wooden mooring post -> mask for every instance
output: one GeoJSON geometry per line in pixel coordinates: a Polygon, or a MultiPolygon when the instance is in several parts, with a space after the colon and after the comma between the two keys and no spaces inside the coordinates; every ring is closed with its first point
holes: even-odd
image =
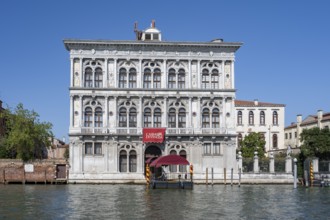
{"type": "Polygon", "coordinates": [[[208,168],[206,168],[206,185],[208,185],[208,168]]]}
{"type": "Polygon", "coordinates": [[[224,168],[224,183],[226,186],[226,168],[224,168]]]}

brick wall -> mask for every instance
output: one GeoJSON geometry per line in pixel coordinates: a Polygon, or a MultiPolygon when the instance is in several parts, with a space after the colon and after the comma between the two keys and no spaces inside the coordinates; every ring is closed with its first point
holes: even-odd
{"type": "Polygon", "coordinates": [[[4,159],[0,159],[0,183],[12,183],[16,182],[23,183],[51,183],[56,182],[56,169],[57,165],[62,164],[66,164],[66,160],[38,160],[31,162],[24,163],[23,161],[19,160],[4,159]],[[33,164],[33,172],[26,172],[24,166],[26,164],[33,164]]]}

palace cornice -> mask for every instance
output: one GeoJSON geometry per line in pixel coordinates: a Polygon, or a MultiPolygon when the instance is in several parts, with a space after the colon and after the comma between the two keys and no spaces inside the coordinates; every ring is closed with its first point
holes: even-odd
{"type": "Polygon", "coordinates": [[[148,41],[149,42],[143,41],[125,41],[103,40],[91,40],[69,39],[64,39],[63,41],[66,49],[69,51],[73,49],[104,49],[108,47],[127,46],[141,49],[145,49],[150,47],[159,48],[163,49],[167,47],[177,47],[200,48],[204,47],[211,48],[231,48],[235,51],[240,48],[243,43],[239,42],[170,42],[162,41],[158,42],[148,41]]]}
{"type": "Polygon", "coordinates": [[[212,94],[216,93],[231,92],[236,92],[236,89],[219,89],[215,90],[195,89],[187,89],[181,90],[161,89],[160,88],[154,89],[149,89],[147,90],[142,88],[138,88],[134,89],[134,88],[127,90],[128,89],[112,88],[84,88],[74,87],[70,87],[69,90],[72,91],[82,91],[86,92],[87,91],[93,93],[91,94],[95,94],[95,92],[110,91],[116,91],[123,92],[128,95],[132,95],[135,93],[129,93],[132,92],[141,92],[146,93],[150,92],[150,94],[156,95],[155,91],[156,93],[166,92],[170,95],[171,94],[167,92],[175,92],[178,96],[181,93],[193,92],[198,93],[203,93],[207,92],[212,94]]]}

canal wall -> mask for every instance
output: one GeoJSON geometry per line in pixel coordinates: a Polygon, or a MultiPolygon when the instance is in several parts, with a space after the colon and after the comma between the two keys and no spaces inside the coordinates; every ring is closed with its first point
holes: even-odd
{"type": "Polygon", "coordinates": [[[21,184],[30,183],[49,183],[66,182],[67,179],[66,162],[64,159],[53,159],[37,160],[29,162],[24,162],[18,159],[0,159],[0,183],[23,183],[21,184]],[[62,166],[66,169],[63,171],[62,166]]]}

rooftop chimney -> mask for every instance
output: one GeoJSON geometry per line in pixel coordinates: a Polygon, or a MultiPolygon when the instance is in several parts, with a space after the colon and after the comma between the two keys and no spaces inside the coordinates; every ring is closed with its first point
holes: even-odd
{"type": "Polygon", "coordinates": [[[321,128],[321,123],[323,116],[323,111],[322,110],[318,110],[317,115],[318,127],[321,128]]]}
{"type": "Polygon", "coordinates": [[[155,28],[155,20],[153,18],[151,25],[152,28],[155,28]]]}
{"type": "Polygon", "coordinates": [[[258,99],[255,99],[254,101],[254,105],[257,106],[258,106],[258,99]]]}

